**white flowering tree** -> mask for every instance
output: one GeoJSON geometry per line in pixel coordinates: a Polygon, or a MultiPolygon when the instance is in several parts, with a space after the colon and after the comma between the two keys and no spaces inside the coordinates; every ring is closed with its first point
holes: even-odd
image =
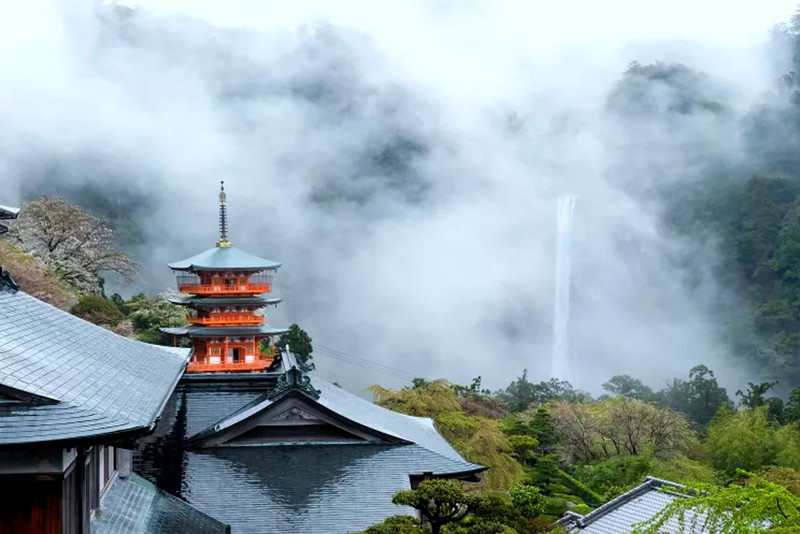
{"type": "Polygon", "coordinates": [[[10,235],[25,252],[39,259],[52,268],[65,281],[82,293],[99,294],[102,289],[102,273],[112,272],[128,278],[134,275],[138,266],[130,257],[118,249],[114,237],[114,233],[104,218],[95,216],[84,209],[61,198],[42,198],[23,204],[19,218],[11,227],[10,235]]]}

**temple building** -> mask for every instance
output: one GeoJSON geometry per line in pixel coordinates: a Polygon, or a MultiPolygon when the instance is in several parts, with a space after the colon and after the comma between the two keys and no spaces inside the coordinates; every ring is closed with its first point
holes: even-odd
{"type": "MultiPolygon", "coordinates": [[[[132,451],[141,437],[152,432],[187,365],[190,349],[155,346],[129,339],[85,321],[22,292],[9,273],[0,267],[0,488],[4,488],[0,510],[0,533],[26,534],[172,534],[177,533],[222,534],[229,532],[228,526],[199,511],[131,471],[132,451]]],[[[19,210],[0,207],[0,218],[13,219],[19,210]]]]}
{"type": "Polygon", "coordinates": [[[392,504],[392,497],[397,491],[411,488],[424,478],[441,477],[475,480],[487,468],[468,462],[437,432],[431,419],[404,415],[381,407],[317,376],[313,365],[302,363],[288,347],[278,354],[256,355],[250,363],[247,359],[258,337],[278,334],[284,330],[269,329],[261,323],[253,325],[255,308],[278,301],[269,299],[271,278],[264,278],[280,265],[239,251],[228,244],[224,194],[220,201],[220,240],[216,248],[168,267],[179,272],[179,288],[190,295],[175,300],[198,310],[189,327],[164,330],[170,334],[189,335],[194,341],[195,356],[167,405],[154,433],[141,440],[133,459],[136,470],[158,485],[205,513],[231,526],[233,534],[338,534],[362,530],[395,514],[415,514],[413,509],[392,504]],[[226,319],[223,314],[237,314],[236,318],[226,319]],[[235,349],[240,349],[237,363],[235,349]]]}
{"type": "Polygon", "coordinates": [[[265,306],[277,304],[282,299],[270,296],[273,276],[281,264],[249,254],[232,246],[228,240],[227,205],[223,182],[219,197],[219,223],[220,237],[215,246],[197,255],[168,265],[177,275],[178,290],[184,295],[170,300],[175,303],[189,307],[193,312],[187,319],[189,325],[185,327],[160,329],[175,339],[179,336],[188,336],[191,340],[194,351],[188,368],[188,372],[243,372],[262,371],[272,364],[274,355],[274,336],[288,331],[283,328],[272,328],[267,325],[263,310],[265,306]]]}

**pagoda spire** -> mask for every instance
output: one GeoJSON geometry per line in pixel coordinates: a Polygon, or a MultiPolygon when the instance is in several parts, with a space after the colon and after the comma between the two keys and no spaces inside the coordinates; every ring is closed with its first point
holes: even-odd
{"type": "Polygon", "coordinates": [[[230,247],[231,245],[227,238],[228,228],[227,218],[226,197],[224,189],[224,181],[221,181],[221,188],[219,196],[219,224],[220,238],[216,245],[218,247],[230,247]]]}

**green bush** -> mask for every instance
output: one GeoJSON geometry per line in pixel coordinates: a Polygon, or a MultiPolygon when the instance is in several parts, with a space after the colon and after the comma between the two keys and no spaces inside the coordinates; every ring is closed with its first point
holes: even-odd
{"type": "Polygon", "coordinates": [[[70,309],[70,313],[92,323],[100,325],[117,326],[125,317],[119,309],[110,301],[100,296],[89,295],[81,297],[76,305],[70,309]]]}
{"type": "Polygon", "coordinates": [[[516,485],[509,489],[512,504],[515,510],[521,514],[524,518],[529,519],[541,515],[544,509],[543,498],[538,488],[526,485],[516,485]]]}
{"type": "Polygon", "coordinates": [[[397,515],[388,518],[381,523],[370,527],[360,533],[352,533],[355,534],[424,534],[427,532],[420,527],[420,523],[418,519],[405,515],[397,515]]]}

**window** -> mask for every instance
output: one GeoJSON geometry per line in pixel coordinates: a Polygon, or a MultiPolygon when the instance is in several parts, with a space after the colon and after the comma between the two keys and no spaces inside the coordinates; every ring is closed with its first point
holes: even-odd
{"type": "Polygon", "coordinates": [[[219,355],[220,353],[220,348],[218,347],[211,347],[210,350],[210,354],[215,355],[219,355]]]}

